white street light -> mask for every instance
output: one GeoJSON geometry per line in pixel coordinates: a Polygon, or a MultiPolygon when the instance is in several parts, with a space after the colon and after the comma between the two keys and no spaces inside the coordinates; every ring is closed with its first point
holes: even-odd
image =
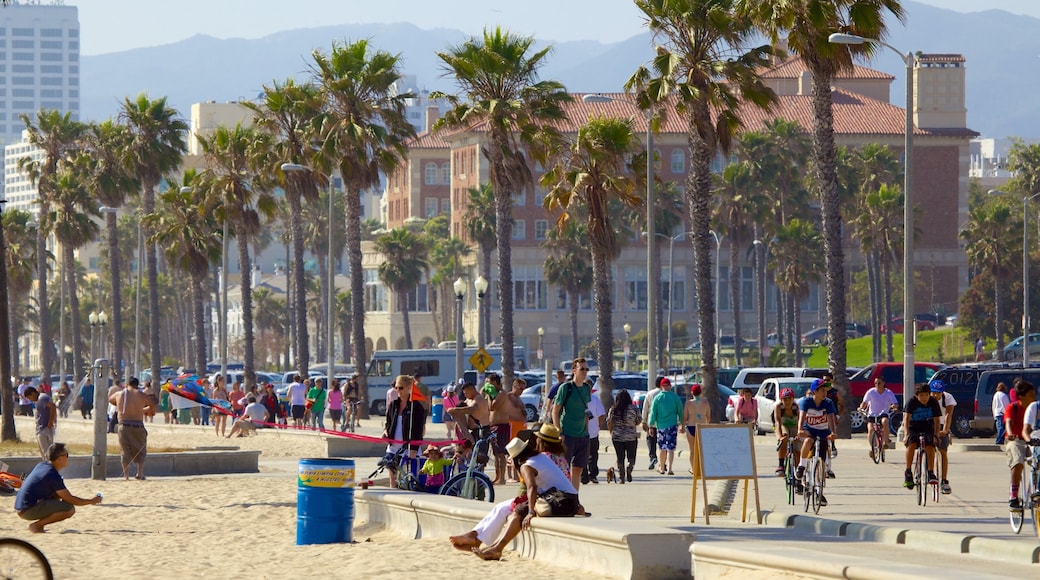
{"type": "Polygon", "coordinates": [[[537,327],[538,343],[538,357],[540,364],[544,359],[544,355],[543,344],[544,336],[545,332],[544,327],[537,327]]]}
{"type": "MultiPolygon", "coordinates": [[[[1031,355],[1029,341],[1030,320],[1029,315],[1029,292],[1030,276],[1029,253],[1028,206],[1030,201],[1040,196],[1040,191],[1023,198],[1023,224],[1022,228],[1023,234],[1023,314],[1022,321],[1023,325],[1022,344],[1022,369],[1026,368],[1029,364],[1031,355]]],[[[988,190],[990,195],[1006,193],[998,190],[988,190]]]]}
{"type": "MultiPolygon", "coordinates": [[[[648,390],[655,388],[657,373],[657,328],[655,320],[659,293],[658,286],[659,268],[653,246],[648,240],[647,249],[648,319],[647,317],[648,361],[647,378],[648,390]]],[[[655,232],[655,228],[654,151],[652,122],[654,112],[652,108],[645,111],[646,131],[647,171],[646,186],[646,227],[648,232],[655,232]]],[[[604,95],[585,94],[581,99],[586,103],[606,103],[618,100],[622,100],[638,107],[637,103],[628,99],[617,99],[604,95]]]]}
{"type": "Polygon", "coordinates": [[[624,369],[626,372],[629,371],[629,364],[630,346],[629,339],[632,326],[628,323],[623,324],[623,330],[625,334],[625,342],[623,347],[624,359],[624,369]]]}
{"type": "Polygon", "coordinates": [[[478,347],[484,348],[486,339],[483,312],[483,301],[489,286],[488,280],[481,275],[474,281],[474,285],[477,295],[478,331],[478,347]]]}
{"type": "MultiPolygon", "coordinates": [[[[716,261],[715,265],[716,289],[717,300],[721,295],[721,276],[720,263],[721,243],[725,236],[721,235],[714,231],[709,231],[716,245],[716,261]]],[[[719,308],[716,302],[715,315],[716,338],[715,342],[716,360],[716,365],[721,364],[721,332],[719,308]]],[[[739,338],[734,335],[734,346],[739,338]]]]}
{"type": "Polygon", "coordinates": [[[916,320],[914,313],[913,265],[914,260],[913,245],[913,236],[912,167],[914,71],[915,58],[912,52],[903,53],[891,45],[880,40],[842,33],[833,33],[828,38],[829,42],[844,45],[860,45],[867,43],[883,46],[899,55],[906,67],[906,79],[904,145],[904,257],[903,261],[904,313],[904,332],[903,399],[904,403],[913,397],[916,320]],[[912,329],[907,331],[905,324],[909,321],[912,329]]]}
{"type": "Polygon", "coordinates": [[[462,315],[463,303],[467,289],[467,285],[464,279],[460,277],[453,283],[453,288],[456,298],[456,345],[455,380],[462,378],[464,374],[463,369],[463,319],[462,315]]]}
{"type": "MultiPolygon", "coordinates": [[[[667,331],[665,349],[668,365],[671,365],[672,331],[672,319],[675,293],[674,290],[674,246],[675,242],[685,237],[687,232],[683,231],[673,236],[668,236],[659,232],[654,235],[669,240],[669,277],[668,300],[667,323],[666,321],[667,331]]],[[[648,236],[648,232],[641,232],[644,237],[648,236]]]]}

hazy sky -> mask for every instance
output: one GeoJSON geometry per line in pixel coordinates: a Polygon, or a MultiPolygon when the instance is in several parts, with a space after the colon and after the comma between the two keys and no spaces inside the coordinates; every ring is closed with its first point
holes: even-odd
{"type": "MultiPolygon", "coordinates": [[[[611,42],[628,38],[643,31],[642,22],[632,0],[442,0],[438,2],[427,0],[181,0],[170,2],[148,0],[65,0],[66,4],[78,6],[81,26],[81,53],[85,55],[101,54],[175,42],[199,33],[221,38],[237,37],[254,38],[289,29],[362,22],[411,22],[422,28],[446,27],[476,34],[486,25],[503,24],[515,32],[558,41],[586,39],[611,42]]],[[[999,8],[1010,12],[1040,17],[1040,0],[917,0],[924,3],[965,12],[999,8]]]]}

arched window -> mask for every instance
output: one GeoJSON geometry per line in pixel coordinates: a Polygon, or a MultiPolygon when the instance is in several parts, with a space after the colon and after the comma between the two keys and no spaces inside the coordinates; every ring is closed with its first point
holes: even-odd
{"type": "Polygon", "coordinates": [[[676,148],[672,150],[671,157],[671,173],[685,173],[685,152],[680,148],[676,148]]]}
{"type": "Polygon", "coordinates": [[[450,163],[445,162],[441,165],[440,182],[443,185],[448,185],[450,182],[450,163]]]}
{"type": "Polygon", "coordinates": [[[438,180],[438,164],[431,162],[425,165],[425,176],[424,178],[425,184],[430,185],[437,184],[438,180]]]}

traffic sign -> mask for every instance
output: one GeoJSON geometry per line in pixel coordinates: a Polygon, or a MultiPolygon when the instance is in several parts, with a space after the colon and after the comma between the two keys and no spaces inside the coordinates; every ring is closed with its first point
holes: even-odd
{"type": "Polygon", "coordinates": [[[489,353],[485,349],[481,347],[468,359],[473,368],[482,373],[486,371],[491,366],[493,359],[489,353]]]}

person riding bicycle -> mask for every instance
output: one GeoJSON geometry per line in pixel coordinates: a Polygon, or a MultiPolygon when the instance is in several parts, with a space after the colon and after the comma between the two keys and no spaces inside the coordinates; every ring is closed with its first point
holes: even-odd
{"type": "Polygon", "coordinates": [[[936,379],[929,382],[931,397],[939,403],[941,412],[940,419],[940,430],[936,444],[936,448],[939,452],[940,468],[940,486],[943,494],[948,494],[952,492],[948,479],[948,461],[947,452],[951,441],[950,436],[950,430],[952,426],[954,409],[957,403],[953,395],[945,391],[945,384],[940,380],[936,379]]]}
{"type": "MultiPolygon", "coordinates": [[[[809,457],[812,453],[815,440],[829,441],[835,438],[834,431],[836,427],[836,410],[833,402],[827,398],[826,392],[830,385],[816,378],[810,385],[807,396],[799,402],[798,435],[804,438],[796,478],[802,480],[809,457]]],[[[821,494],[820,505],[827,506],[827,500],[821,494]]],[[[819,459],[829,460],[828,454],[819,459]]]]}
{"type": "Polygon", "coordinates": [[[1036,401],[1035,386],[1024,380],[1017,380],[1013,387],[1013,391],[1017,397],[1016,401],[1009,405],[1005,412],[1006,440],[1004,445],[1011,477],[1009,507],[1013,509],[1021,509],[1022,505],[1019,496],[1019,484],[1026,460],[1030,453],[1026,435],[1031,435],[1032,423],[1028,432],[1025,428],[1025,417],[1026,409],[1036,401]]]}
{"type": "Polygon", "coordinates": [[[934,463],[935,443],[938,437],[941,412],[939,403],[930,397],[930,386],[925,383],[918,383],[915,387],[915,397],[908,402],[904,410],[904,443],[906,447],[906,456],[904,488],[913,489],[914,485],[914,475],[911,470],[912,461],[919,444],[919,440],[923,435],[927,457],[928,473],[928,483],[938,483],[932,468],[934,463]]]}
{"type": "Polygon", "coordinates": [[[773,416],[773,422],[777,436],[778,466],[776,472],[776,476],[785,476],[785,462],[787,455],[787,448],[785,444],[785,437],[797,438],[799,407],[795,404],[794,391],[790,388],[783,388],[780,392],[780,403],[774,407],[773,416]]]}
{"type": "MultiPolygon", "coordinates": [[[[881,417],[881,425],[885,448],[889,443],[889,414],[898,409],[898,402],[894,393],[886,387],[884,379],[879,376],[874,379],[875,388],[867,391],[858,409],[862,412],[866,412],[868,417],[881,417]]],[[[868,431],[868,440],[872,440],[873,432],[876,427],[873,421],[867,423],[868,431]]],[[[869,453],[873,460],[873,449],[869,453]]]]}
{"type": "MultiPolygon", "coordinates": [[[[1034,400],[1027,407],[1024,413],[1022,436],[1024,440],[1028,440],[1032,450],[1034,461],[1040,462],[1040,410],[1038,401],[1034,400]]],[[[1032,499],[1034,505],[1040,505],[1040,489],[1034,489],[1032,499]]]]}

